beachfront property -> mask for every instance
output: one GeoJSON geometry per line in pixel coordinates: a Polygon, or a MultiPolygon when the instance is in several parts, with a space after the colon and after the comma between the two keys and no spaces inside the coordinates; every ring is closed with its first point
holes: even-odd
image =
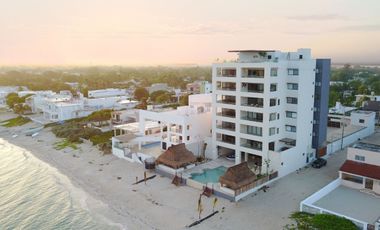
{"type": "Polygon", "coordinates": [[[50,90],[45,90],[47,91],[34,91],[32,95],[25,99],[25,103],[31,108],[32,113],[42,113],[45,106],[48,100],[52,99],[56,101],[70,101],[73,97],[70,91],[61,91],[60,93],[56,93],[50,90]]]}
{"type": "Polygon", "coordinates": [[[108,89],[90,90],[88,92],[88,98],[98,98],[115,97],[128,96],[126,89],[112,88],[108,88],[108,89]]]}
{"type": "Polygon", "coordinates": [[[307,198],[300,203],[300,210],[311,213],[326,213],[344,217],[350,220],[357,225],[359,229],[365,230],[369,229],[380,230],[380,137],[380,133],[375,134],[358,142],[347,148],[347,159],[340,168],[339,173],[339,178],[335,180],[307,198]]]}
{"type": "Polygon", "coordinates": [[[112,111],[111,114],[111,122],[109,122],[113,125],[117,125],[135,122],[139,120],[138,119],[139,110],[135,109],[126,109],[124,110],[120,110],[112,111]]]}
{"type": "MultiPolygon", "coordinates": [[[[179,107],[174,110],[155,111],[139,110],[138,123],[132,123],[122,124],[114,126],[115,136],[112,138],[114,155],[124,158],[124,156],[130,154],[131,152],[149,155],[157,158],[160,154],[171,146],[183,143],[188,148],[198,156],[203,154],[207,157],[207,147],[205,144],[210,141],[211,131],[211,102],[212,98],[210,94],[189,95],[189,105],[179,107]],[[138,124],[138,129],[134,126],[138,124]],[[121,142],[125,145],[120,145],[121,142]]],[[[212,145],[208,143],[208,146],[212,145]]]]}
{"type": "Polygon", "coordinates": [[[329,82],[330,59],[312,59],[310,49],[299,49],[295,52],[283,52],[272,50],[243,50],[229,51],[238,53],[236,61],[213,64],[212,70],[213,90],[213,110],[212,123],[213,135],[212,158],[224,157],[233,158],[236,165],[246,161],[249,167],[257,174],[277,173],[281,177],[309,164],[315,157],[315,151],[325,147],[329,82]]]}

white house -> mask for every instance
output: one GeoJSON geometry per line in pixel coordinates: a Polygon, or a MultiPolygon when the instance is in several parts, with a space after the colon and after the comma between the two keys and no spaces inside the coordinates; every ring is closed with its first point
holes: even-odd
{"type": "Polygon", "coordinates": [[[185,143],[195,154],[200,154],[202,150],[205,138],[211,135],[211,104],[212,106],[211,98],[211,94],[198,94],[189,96],[189,106],[185,106],[179,107],[175,110],[161,112],[157,112],[142,110],[140,110],[139,121],[141,133],[145,130],[145,121],[158,121],[161,127],[161,149],[164,150],[173,145],[181,143],[185,143]]]}
{"type": "Polygon", "coordinates": [[[212,158],[223,156],[235,157],[236,165],[246,160],[255,173],[278,172],[279,176],[283,176],[304,166],[310,162],[315,155],[315,149],[320,148],[326,136],[326,128],[323,123],[327,120],[327,109],[329,80],[330,60],[326,59],[312,59],[311,49],[299,49],[294,52],[283,52],[272,50],[245,50],[229,51],[238,53],[237,61],[213,64],[212,68],[213,92],[213,110],[212,121],[213,137],[212,158]],[[317,141],[314,148],[314,137],[317,141]]]}
{"type": "Polygon", "coordinates": [[[88,93],[88,97],[91,98],[97,98],[114,97],[123,96],[127,96],[127,92],[126,89],[113,88],[109,88],[107,89],[93,90],[89,90],[88,93]]]}
{"type": "MultiPolygon", "coordinates": [[[[132,152],[139,155],[140,159],[150,156],[158,157],[163,151],[173,145],[181,143],[185,143],[187,148],[196,154],[203,154],[205,150],[205,143],[211,135],[211,94],[198,94],[189,96],[189,106],[185,106],[179,107],[175,110],[158,112],[142,110],[139,111],[139,122],[114,126],[115,135],[112,140],[113,144],[113,154],[119,157],[128,159],[132,158],[132,152]],[[137,145],[139,147],[132,148],[137,145]]],[[[208,143],[209,147],[212,144],[208,143]]]]}
{"type": "Polygon", "coordinates": [[[60,102],[69,101],[73,98],[70,92],[68,93],[65,91],[63,91],[58,94],[50,90],[46,90],[48,91],[35,91],[35,94],[30,96],[31,97],[26,98],[26,104],[31,107],[32,113],[39,113],[43,112],[43,110],[48,100],[51,99],[57,102],[60,101],[60,102]]]}

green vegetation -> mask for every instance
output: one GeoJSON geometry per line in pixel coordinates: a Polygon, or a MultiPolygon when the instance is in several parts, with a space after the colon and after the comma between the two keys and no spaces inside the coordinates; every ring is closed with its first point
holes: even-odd
{"type": "Polygon", "coordinates": [[[150,94],[150,101],[153,102],[161,104],[165,103],[169,103],[171,100],[173,94],[163,90],[158,90],[160,91],[156,91],[150,94]]]}
{"type": "Polygon", "coordinates": [[[76,143],[71,142],[67,139],[63,139],[62,141],[59,141],[54,144],[54,148],[57,150],[61,150],[66,148],[69,147],[75,150],[79,149],[78,148],[76,144],[76,143]]]}
{"type": "Polygon", "coordinates": [[[349,220],[344,218],[333,215],[327,214],[312,214],[304,212],[293,212],[289,218],[296,223],[289,225],[285,226],[285,229],[292,230],[358,230],[355,224],[349,220]]]}
{"type": "Polygon", "coordinates": [[[167,83],[171,86],[185,88],[187,83],[197,80],[206,80],[211,81],[211,67],[158,67],[142,67],[138,68],[128,67],[88,67],[58,68],[54,68],[54,70],[41,68],[18,70],[5,69],[0,75],[0,85],[18,86],[22,85],[27,87],[31,90],[51,90],[57,92],[61,90],[71,90],[70,86],[64,82],[77,82],[81,85],[79,89],[85,96],[88,90],[107,88],[128,88],[136,84],[131,82],[135,79],[138,83],[137,87],[147,87],[154,83],[167,83]]]}
{"type": "Polygon", "coordinates": [[[181,96],[179,100],[179,104],[182,106],[187,106],[189,102],[189,95],[183,95],[185,96],[181,96]]]}
{"type": "Polygon", "coordinates": [[[13,109],[15,113],[20,114],[24,114],[31,111],[31,108],[27,105],[24,104],[26,99],[27,98],[32,95],[28,95],[21,97],[19,97],[17,93],[11,93],[7,95],[6,99],[6,103],[9,107],[9,108],[13,109]]]}
{"type": "Polygon", "coordinates": [[[149,93],[145,88],[141,87],[137,88],[136,88],[134,92],[134,95],[135,99],[139,100],[137,101],[141,101],[145,98],[146,100],[149,96],[149,93]]]}
{"type": "MultiPolygon", "coordinates": [[[[340,101],[343,105],[348,106],[352,106],[355,99],[355,95],[360,94],[369,94],[373,92],[378,95],[380,94],[380,68],[371,68],[355,66],[346,65],[342,68],[332,69],[331,74],[331,81],[335,81],[339,82],[330,86],[329,101],[329,107],[335,106],[336,101],[340,101]]],[[[355,106],[359,107],[362,103],[360,102],[353,106],[355,106]]]]}
{"type": "Polygon", "coordinates": [[[18,117],[6,120],[1,122],[1,125],[5,127],[10,127],[21,126],[31,121],[30,119],[25,117],[19,116],[18,117]]]}
{"type": "Polygon", "coordinates": [[[69,143],[73,144],[77,144],[82,143],[82,139],[90,140],[93,144],[98,146],[106,153],[110,152],[111,146],[111,142],[110,140],[113,134],[112,131],[102,133],[102,131],[96,128],[88,127],[88,123],[92,123],[95,122],[101,125],[101,124],[110,119],[112,110],[100,110],[102,111],[97,111],[84,118],[73,119],[65,122],[64,124],[55,124],[47,126],[52,127],[52,131],[56,136],[60,138],[64,138],[66,142],[59,146],[64,146],[69,143]]]}

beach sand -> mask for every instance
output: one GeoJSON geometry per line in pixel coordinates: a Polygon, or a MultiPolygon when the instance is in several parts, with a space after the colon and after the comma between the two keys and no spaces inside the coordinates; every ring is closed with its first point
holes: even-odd
{"type": "MultiPolygon", "coordinates": [[[[186,186],[178,187],[174,186],[168,178],[158,176],[145,184],[131,185],[136,181],[136,177],[143,180],[144,170],[143,166],[120,159],[112,155],[104,155],[94,146],[89,143],[80,144],[78,151],[68,148],[61,150],[54,149],[54,143],[60,141],[48,129],[44,129],[35,137],[25,136],[22,131],[29,127],[37,127],[37,124],[29,123],[21,127],[7,128],[0,126],[0,137],[15,145],[19,146],[28,150],[36,157],[55,168],[68,177],[74,186],[81,189],[87,194],[83,206],[88,208],[91,213],[100,219],[106,220],[125,229],[182,229],[198,219],[197,202],[201,191],[186,186]],[[17,138],[12,138],[12,134],[18,134],[17,138]]],[[[219,197],[216,209],[221,212],[191,229],[282,229],[289,221],[287,217],[294,211],[298,210],[300,201],[326,184],[335,176],[334,169],[321,180],[313,183],[306,183],[299,193],[294,188],[297,184],[286,185],[292,182],[297,183],[298,179],[278,180],[265,194],[262,190],[237,203],[230,202],[219,197]]],[[[202,198],[204,210],[202,214],[203,217],[211,213],[213,197],[209,198],[202,198]]],[[[6,112],[0,112],[0,121],[16,116],[6,112]]],[[[301,180],[308,180],[311,178],[301,178],[301,180]]]]}

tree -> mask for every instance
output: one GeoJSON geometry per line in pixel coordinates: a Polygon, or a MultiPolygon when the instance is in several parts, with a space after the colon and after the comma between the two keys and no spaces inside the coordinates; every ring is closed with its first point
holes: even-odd
{"type": "MultiPolygon", "coordinates": [[[[11,93],[7,95],[6,99],[6,103],[12,110],[16,104],[23,103],[23,102],[22,98],[19,97],[17,93],[11,93]]],[[[25,100],[24,101],[25,103],[25,100]]]]}
{"type": "Polygon", "coordinates": [[[170,101],[171,98],[170,95],[166,94],[163,94],[161,95],[156,98],[156,102],[162,104],[162,103],[166,103],[170,101]]]}
{"type": "Polygon", "coordinates": [[[185,96],[181,96],[179,101],[180,105],[185,106],[187,106],[189,102],[189,95],[183,95],[185,96]]]}
{"type": "Polygon", "coordinates": [[[367,95],[368,93],[368,88],[364,85],[363,84],[359,86],[358,91],[359,94],[367,95]]]}
{"type": "Polygon", "coordinates": [[[134,92],[134,96],[137,100],[142,101],[143,98],[147,98],[149,97],[149,93],[145,88],[141,87],[137,88],[136,88],[134,92]]]}

